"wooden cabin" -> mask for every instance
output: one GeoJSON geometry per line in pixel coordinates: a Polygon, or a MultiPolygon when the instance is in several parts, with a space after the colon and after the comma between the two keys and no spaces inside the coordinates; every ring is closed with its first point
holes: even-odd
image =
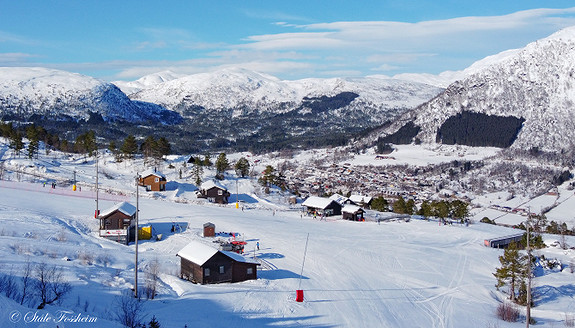
{"type": "Polygon", "coordinates": [[[339,203],[334,200],[328,198],[324,198],[315,196],[309,196],[302,204],[306,209],[307,213],[310,214],[330,216],[335,215],[340,215],[342,207],[339,203]]]}
{"type": "Polygon", "coordinates": [[[126,202],[122,202],[100,213],[98,217],[100,221],[100,237],[116,241],[127,245],[133,235],[133,226],[135,223],[136,207],[131,204],[126,202]]]}
{"type": "Polygon", "coordinates": [[[360,206],[364,208],[370,208],[373,198],[374,197],[359,195],[351,195],[350,198],[351,201],[356,205],[360,206]]]}
{"type": "Polygon", "coordinates": [[[167,179],[162,173],[158,172],[150,171],[150,170],[141,174],[138,185],[146,187],[146,191],[165,191],[166,187],[167,179]]]}
{"type": "Polygon", "coordinates": [[[355,221],[365,221],[364,215],[365,211],[360,207],[355,205],[346,204],[342,209],[342,213],[343,219],[355,221]]]}
{"type": "Polygon", "coordinates": [[[257,266],[261,264],[245,258],[239,254],[227,251],[221,251],[217,249],[199,242],[193,241],[176,254],[181,260],[181,278],[200,284],[210,284],[231,282],[231,283],[254,279],[257,279],[257,266]]]}
{"type": "Polygon", "coordinates": [[[355,203],[349,198],[339,194],[335,193],[329,197],[330,199],[335,201],[341,205],[342,206],[349,204],[358,205],[355,203]]]}
{"type": "Polygon", "coordinates": [[[204,198],[208,199],[208,201],[221,204],[228,204],[228,200],[231,194],[229,192],[225,187],[212,181],[208,181],[202,184],[197,195],[198,198],[204,198]]]}

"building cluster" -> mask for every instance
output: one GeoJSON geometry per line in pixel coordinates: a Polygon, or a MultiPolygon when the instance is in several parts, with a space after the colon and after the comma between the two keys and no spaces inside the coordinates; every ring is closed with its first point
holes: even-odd
{"type": "Polygon", "coordinates": [[[401,197],[418,201],[428,200],[436,193],[441,178],[415,174],[399,167],[355,166],[345,163],[341,165],[333,164],[328,167],[293,167],[284,172],[289,189],[296,191],[304,198],[310,195],[322,196],[336,193],[345,194],[349,192],[375,197],[382,196],[391,200],[401,197]]]}

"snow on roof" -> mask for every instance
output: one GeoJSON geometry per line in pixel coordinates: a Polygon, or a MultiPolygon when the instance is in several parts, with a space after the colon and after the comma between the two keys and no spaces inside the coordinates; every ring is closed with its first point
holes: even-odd
{"type": "Polygon", "coordinates": [[[196,241],[192,241],[177,253],[177,255],[190,261],[196,264],[201,266],[217,253],[218,251],[217,249],[196,241]]]}
{"type": "Polygon", "coordinates": [[[355,195],[351,195],[350,198],[351,201],[355,203],[369,203],[372,199],[372,197],[371,196],[355,195]]]}
{"type": "Polygon", "coordinates": [[[227,188],[218,183],[215,182],[211,180],[210,180],[201,184],[201,188],[199,189],[207,190],[212,188],[215,187],[225,190],[227,190],[227,188]]]}
{"type": "Polygon", "coordinates": [[[237,262],[260,264],[258,262],[252,259],[248,259],[236,253],[228,251],[219,251],[218,249],[196,241],[192,241],[177,253],[177,255],[190,261],[196,264],[201,266],[204,264],[217,253],[219,252],[237,262]]]}
{"type": "Polygon", "coordinates": [[[128,216],[133,216],[136,212],[136,207],[131,204],[127,202],[124,202],[117,204],[110,208],[100,214],[101,217],[107,216],[111,214],[117,210],[128,216]]]}
{"type": "Polygon", "coordinates": [[[237,253],[229,251],[220,251],[220,252],[236,261],[236,262],[251,263],[255,264],[260,265],[255,259],[250,258],[246,258],[243,256],[237,253]]]}
{"type": "Polygon", "coordinates": [[[342,204],[348,200],[348,198],[344,196],[338,194],[334,194],[328,198],[335,201],[339,203],[340,204],[342,204]]]}
{"type": "Polygon", "coordinates": [[[331,204],[334,200],[328,198],[324,198],[315,196],[309,196],[302,204],[302,206],[325,209],[326,208],[331,204]]]}
{"type": "Polygon", "coordinates": [[[355,205],[347,204],[342,208],[342,212],[349,213],[357,213],[358,211],[362,211],[364,210],[360,207],[355,205]]]}
{"type": "Polygon", "coordinates": [[[166,178],[165,175],[160,172],[155,171],[151,169],[145,171],[140,174],[141,177],[144,178],[151,175],[157,176],[161,178],[166,178]]]}

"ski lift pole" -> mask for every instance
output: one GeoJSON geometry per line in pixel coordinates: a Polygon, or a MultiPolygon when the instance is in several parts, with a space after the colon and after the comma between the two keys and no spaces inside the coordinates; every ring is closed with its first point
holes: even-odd
{"type": "Polygon", "coordinates": [[[307,252],[307,248],[309,239],[309,233],[308,233],[306,238],[306,242],[304,250],[304,254],[302,264],[302,269],[301,269],[299,282],[298,289],[296,292],[296,301],[299,302],[303,302],[304,298],[303,291],[301,288],[301,284],[303,275],[303,271],[307,252]]]}

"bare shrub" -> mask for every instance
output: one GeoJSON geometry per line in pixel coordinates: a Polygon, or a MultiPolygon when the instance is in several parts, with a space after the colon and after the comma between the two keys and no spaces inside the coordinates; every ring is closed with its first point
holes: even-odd
{"type": "Polygon", "coordinates": [[[32,274],[33,268],[31,263],[29,259],[28,259],[26,263],[26,265],[23,269],[22,276],[20,280],[21,282],[21,293],[20,304],[23,305],[25,301],[26,300],[31,297],[32,279],[32,274]]]}
{"type": "Polygon", "coordinates": [[[147,299],[154,299],[157,293],[157,289],[159,278],[159,273],[160,265],[158,260],[156,258],[147,265],[145,269],[146,277],[146,283],[144,288],[144,292],[147,299]]]}
{"type": "Polygon", "coordinates": [[[97,256],[96,261],[97,263],[101,264],[105,267],[107,267],[111,264],[112,260],[111,256],[108,254],[101,254],[97,256]]]}
{"type": "Polygon", "coordinates": [[[496,314],[499,319],[509,322],[515,322],[518,320],[520,313],[518,309],[513,305],[507,302],[501,302],[497,307],[496,314]]]}
{"type": "Polygon", "coordinates": [[[132,328],[139,327],[142,319],[143,304],[139,298],[135,298],[130,290],[125,290],[121,296],[116,297],[115,302],[114,308],[116,309],[115,315],[119,322],[125,326],[132,328]]]}
{"type": "Polygon", "coordinates": [[[575,261],[573,260],[571,260],[569,264],[570,272],[573,273],[575,272],[575,261]]]}
{"type": "Polygon", "coordinates": [[[93,254],[86,252],[80,252],[78,255],[78,259],[80,260],[83,265],[92,265],[94,262],[94,258],[93,254]]]}
{"type": "Polygon", "coordinates": [[[65,229],[62,229],[58,234],[56,237],[56,240],[60,242],[64,242],[67,241],[67,234],[65,229]]]}
{"type": "Polygon", "coordinates": [[[572,313],[565,313],[565,321],[564,323],[565,327],[575,327],[575,315],[572,313]]]}
{"type": "Polygon", "coordinates": [[[49,266],[45,263],[41,263],[36,266],[35,271],[35,277],[36,279],[34,284],[35,290],[41,300],[41,303],[38,307],[38,309],[44,309],[45,305],[53,303],[57,301],[61,301],[64,296],[71,291],[71,285],[63,280],[62,269],[58,268],[55,266],[49,266]]]}
{"type": "Polygon", "coordinates": [[[5,293],[6,297],[16,299],[18,296],[18,286],[14,276],[13,276],[9,274],[3,274],[1,275],[0,276],[0,292],[5,293]]]}

